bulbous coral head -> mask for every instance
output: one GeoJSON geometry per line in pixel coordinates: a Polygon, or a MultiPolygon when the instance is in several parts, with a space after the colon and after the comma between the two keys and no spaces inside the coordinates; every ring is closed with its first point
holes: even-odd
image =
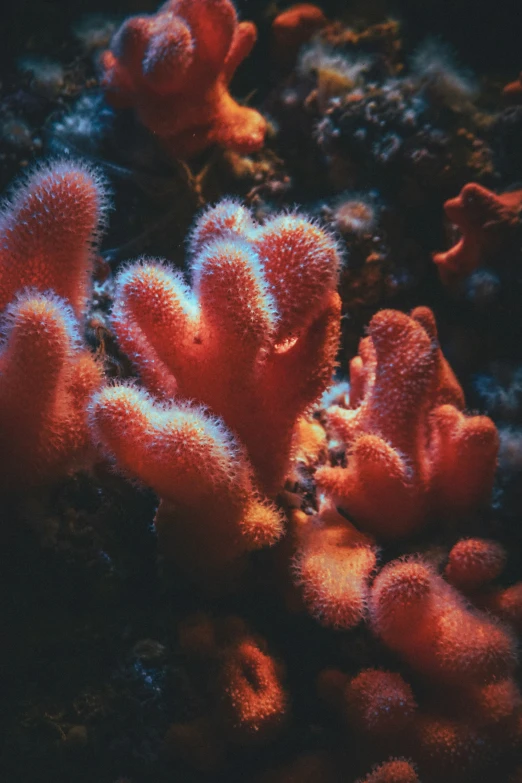
{"type": "Polygon", "coordinates": [[[421,560],[410,560],[390,562],[378,575],[371,590],[370,612],[373,629],[386,644],[404,658],[414,669],[436,681],[473,685],[477,685],[510,675],[516,664],[516,645],[508,629],[482,613],[467,607],[458,593],[421,560]]]}
{"type": "Polygon", "coordinates": [[[340,301],[335,291],[340,261],[335,241],[315,224],[296,214],[279,215],[258,227],[248,211],[234,202],[224,201],[202,214],[191,236],[192,289],[188,287],[180,275],[157,263],[144,262],[130,267],[118,277],[113,323],[122,348],[133,358],[149,390],[166,399],[174,393],[201,402],[222,419],[245,446],[260,488],[269,495],[278,492],[288,467],[294,428],[299,417],[318,399],[331,380],[338,345],[340,301]]]}
{"type": "Polygon", "coordinates": [[[446,252],[434,254],[433,260],[437,265],[441,281],[447,286],[460,282],[486,261],[495,260],[494,255],[505,247],[513,236],[514,230],[520,226],[520,213],[522,209],[522,191],[519,190],[498,195],[475,183],[468,183],[458,196],[445,202],[444,207],[448,219],[461,231],[462,235],[458,242],[446,252]]]}
{"type": "Polygon", "coordinates": [[[507,557],[505,549],[497,542],[490,540],[475,538],[460,540],[450,551],[444,574],[447,580],[456,588],[466,592],[480,588],[497,578],[502,572],[505,566],[507,557]]]}
{"type": "Polygon", "coordinates": [[[162,553],[197,580],[211,582],[217,573],[222,573],[246,552],[275,542],[283,532],[282,519],[275,507],[259,498],[252,482],[250,466],[243,452],[222,423],[194,405],[162,406],[151,399],[147,394],[132,386],[115,386],[103,390],[95,396],[92,405],[92,424],[99,439],[123,470],[147,483],[163,498],[156,520],[162,553]]]}
{"type": "Polygon", "coordinates": [[[232,739],[241,742],[250,742],[265,741],[276,733],[281,727],[288,710],[287,697],[282,685],[276,662],[267,654],[261,650],[254,640],[247,637],[232,646],[224,653],[219,685],[221,700],[219,711],[232,739]]]}
{"type": "Polygon", "coordinates": [[[296,582],[300,587],[304,603],[314,617],[327,627],[347,629],[354,627],[362,620],[366,612],[370,577],[376,565],[376,553],[371,541],[363,536],[334,510],[326,507],[317,515],[306,522],[298,531],[299,542],[294,561],[294,570],[296,582]]]}
{"type": "Polygon", "coordinates": [[[45,485],[64,477],[74,470],[87,464],[90,453],[90,435],[87,423],[87,406],[90,395],[101,385],[101,369],[90,354],[81,348],[72,311],[63,301],[51,295],[29,291],[20,295],[6,312],[4,326],[4,343],[0,359],[0,446],[2,466],[0,483],[3,490],[10,491],[45,485]]]}
{"type": "Polygon", "coordinates": [[[266,121],[257,111],[237,104],[228,92],[228,85],[240,63],[248,56],[256,40],[256,27],[250,22],[238,22],[234,7],[230,0],[168,0],[155,15],[128,18],[112,39],[110,50],[103,52],[101,59],[101,84],[110,103],[119,108],[133,107],[142,123],[158,137],[169,153],[177,157],[187,157],[197,154],[214,143],[242,153],[254,152],[262,147],[267,127],[266,121]]]}
{"type": "Polygon", "coordinates": [[[8,305],[19,291],[29,287],[42,293],[52,291],[69,302],[77,317],[84,316],[90,291],[95,244],[106,209],[106,196],[104,186],[98,175],[82,164],[66,161],[57,161],[37,168],[16,189],[12,198],[5,206],[0,221],[0,312],[8,305]]]}
{"type": "Polygon", "coordinates": [[[417,706],[411,688],[398,673],[389,672],[373,669],[369,669],[361,672],[348,683],[344,695],[344,708],[346,716],[350,723],[357,731],[374,736],[392,737],[406,729],[411,722],[416,712],[417,706]]]}
{"type": "Polygon", "coordinates": [[[311,3],[297,3],[284,10],[275,17],[272,23],[272,53],[275,60],[280,67],[289,68],[295,64],[300,48],[327,24],[327,20],[321,8],[311,3]]]}
{"type": "Polygon", "coordinates": [[[374,316],[369,327],[369,336],[362,341],[360,356],[350,364],[354,377],[353,400],[356,407],[348,409],[332,406],[328,411],[329,428],[348,445],[348,467],[322,467],[315,473],[318,486],[366,530],[384,537],[396,537],[410,533],[438,514],[450,516],[466,513],[488,502],[493,483],[498,447],[498,434],[492,421],[482,416],[469,417],[461,412],[464,402],[462,391],[438,345],[434,318],[429,308],[418,308],[409,316],[397,311],[384,310],[374,316]]]}

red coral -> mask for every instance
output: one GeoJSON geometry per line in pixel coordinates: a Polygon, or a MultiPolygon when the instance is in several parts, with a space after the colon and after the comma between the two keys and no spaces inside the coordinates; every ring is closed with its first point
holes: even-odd
{"type": "Polygon", "coordinates": [[[266,121],[257,111],[237,104],[228,92],[228,86],[238,66],[249,54],[256,40],[256,27],[250,22],[238,22],[236,12],[230,0],[168,0],[155,15],[132,17],[125,21],[112,40],[111,49],[104,52],[101,59],[102,85],[109,101],[117,108],[133,107],[142,123],[158,137],[167,151],[177,157],[193,156],[210,145],[218,144],[245,154],[262,148],[267,127],[266,121]]]}
{"type": "Polygon", "coordinates": [[[445,575],[448,581],[455,587],[466,592],[474,590],[496,579],[503,571],[506,561],[506,552],[500,544],[494,541],[476,538],[460,540],[450,551],[445,571],[445,575]]]}
{"type": "Polygon", "coordinates": [[[43,292],[51,291],[69,302],[77,317],[84,316],[90,292],[94,245],[106,207],[106,198],[101,179],[89,169],[81,164],[62,161],[35,169],[16,190],[10,203],[6,204],[0,223],[0,312],[8,305],[19,291],[30,288],[43,292]]]}
{"type": "Polygon", "coordinates": [[[223,719],[237,742],[265,740],[278,730],[287,712],[287,698],[280,681],[279,673],[275,661],[258,647],[252,639],[243,639],[228,649],[224,656],[220,681],[222,692],[221,708],[223,719]]]}
{"type": "Polygon", "coordinates": [[[522,581],[505,588],[500,588],[491,591],[482,596],[480,600],[481,606],[489,611],[494,615],[511,626],[518,634],[522,633],[522,581]]]}
{"type": "Polygon", "coordinates": [[[101,383],[101,369],[90,354],[80,347],[72,311],[63,301],[53,296],[29,292],[22,295],[9,307],[6,314],[5,343],[0,358],[0,415],[1,487],[8,491],[43,485],[58,479],[83,465],[89,453],[90,441],[86,418],[87,401],[101,383]]]}
{"type": "Polygon", "coordinates": [[[296,581],[301,587],[304,603],[314,617],[327,627],[348,629],[358,624],[365,615],[368,597],[368,582],[376,564],[376,553],[371,541],[362,535],[332,508],[326,504],[315,517],[310,518],[298,528],[299,541],[294,562],[296,581]]]}
{"type": "Polygon", "coordinates": [[[405,760],[398,759],[394,759],[385,762],[377,767],[359,783],[419,783],[419,779],[412,764],[405,760]]]}
{"type": "Polygon", "coordinates": [[[377,736],[392,736],[406,729],[416,712],[417,706],[411,688],[398,673],[370,669],[362,671],[348,683],[344,693],[345,702],[344,706],[348,720],[358,731],[377,736]]]}
{"type": "Polygon", "coordinates": [[[264,639],[250,632],[241,618],[233,616],[214,621],[206,615],[199,614],[182,623],[180,639],[182,650],[193,663],[196,652],[194,691],[204,712],[192,721],[171,725],[167,738],[169,749],[198,769],[212,770],[221,759],[228,743],[257,744],[268,742],[282,729],[289,714],[289,700],[283,684],[284,668],[268,651],[264,639]]]}
{"type": "Polygon", "coordinates": [[[373,629],[389,647],[402,656],[415,670],[439,682],[480,685],[497,678],[506,678],[513,671],[516,661],[514,640],[507,629],[484,614],[467,607],[458,593],[424,563],[419,560],[393,561],[379,573],[372,588],[370,610],[373,629]]]}
{"type": "Polygon", "coordinates": [[[15,192],[11,201],[4,210],[0,224],[0,310],[4,310],[3,343],[0,359],[0,447],[2,455],[1,486],[8,491],[45,485],[84,465],[90,453],[90,440],[86,414],[89,397],[101,384],[101,369],[90,354],[81,347],[75,316],[85,315],[89,292],[94,242],[106,203],[103,187],[95,175],[78,163],[59,162],[37,169],[15,192]]]}
{"type": "Polygon", "coordinates": [[[335,289],[339,259],[334,241],[316,226],[298,215],[283,215],[257,227],[248,211],[232,202],[224,202],[203,214],[192,235],[192,291],[179,276],[161,265],[145,262],[126,269],[118,279],[113,322],[122,347],[133,357],[150,389],[165,398],[173,394],[199,401],[224,420],[227,430],[201,410],[178,405],[163,408],[132,387],[117,387],[103,391],[94,403],[94,418],[100,438],[125,469],[145,481],[186,515],[187,535],[170,523],[170,511],[164,503],[157,519],[160,535],[178,561],[230,563],[237,553],[274,540],[281,531],[279,515],[256,498],[256,487],[270,495],[278,492],[289,464],[293,432],[299,417],[308,409],[329,384],[337,351],[340,305],[335,289]]]}
{"type": "Polygon", "coordinates": [[[327,24],[327,18],[319,7],[310,3],[299,3],[289,7],[277,15],[272,22],[273,46],[273,54],[276,60],[281,66],[290,67],[294,64],[301,46],[312,38],[312,36],[327,24]]]}
{"type": "Polygon", "coordinates": [[[498,435],[493,422],[485,416],[467,417],[460,409],[464,403],[462,391],[438,346],[433,315],[427,308],[418,308],[408,316],[398,311],[384,310],[375,315],[369,326],[369,337],[361,341],[360,354],[351,364],[352,391],[349,410],[334,406],[328,410],[328,424],[349,447],[348,467],[320,467],[316,473],[317,484],[364,529],[385,537],[406,535],[437,514],[452,516],[472,511],[489,500],[493,482],[498,448],[498,435]]]}
{"type": "Polygon", "coordinates": [[[93,414],[96,429],[107,450],[117,455],[120,467],[150,485],[164,499],[156,518],[156,524],[163,553],[173,559],[197,581],[211,582],[246,552],[274,542],[283,533],[282,519],[274,506],[260,500],[253,485],[250,467],[245,455],[231,435],[218,420],[214,420],[200,408],[184,405],[160,408],[143,391],[131,386],[115,386],[101,391],[94,401],[93,414]]]}
{"type": "Polygon", "coordinates": [[[447,285],[461,281],[487,260],[491,258],[506,245],[513,234],[513,229],[520,225],[520,213],[522,209],[522,190],[505,193],[498,195],[475,183],[468,183],[458,196],[445,202],[444,208],[448,219],[461,230],[462,236],[456,244],[447,251],[435,254],[432,260],[437,264],[440,277],[443,283],[447,285]]]}

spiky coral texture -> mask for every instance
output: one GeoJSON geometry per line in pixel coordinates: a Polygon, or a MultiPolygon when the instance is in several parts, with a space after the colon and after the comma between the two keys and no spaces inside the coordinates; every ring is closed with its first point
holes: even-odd
{"type": "Polygon", "coordinates": [[[516,666],[516,651],[514,639],[506,627],[496,622],[485,614],[467,607],[461,596],[426,564],[420,560],[411,559],[389,563],[378,575],[372,587],[370,609],[372,626],[377,635],[393,650],[403,657],[415,670],[438,682],[477,685],[508,677],[516,666]]]}
{"type": "Polygon", "coordinates": [[[90,436],[86,420],[86,409],[90,395],[101,384],[101,370],[89,352],[81,348],[72,311],[63,301],[53,296],[30,292],[22,295],[8,308],[5,320],[5,342],[0,358],[0,415],[1,485],[6,492],[47,484],[82,466],[90,450],[90,436]]]}
{"type": "Polygon", "coordinates": [[[104,186],[99,176],[84,165],[67,161],[56,161],[33,170],[24,182],[17,186],[12,198],[5,206],[0,221],[0,311],[4,310],[18,292],[28,287],[43,292],[51,291],[68,302],[78,318],[84,316],[90,292],[94,247],[106,208],[106,196],[104,186]]]}
{"type": "Polygon", "coordinates": [[[256,27],[250,22],[238,22],[235,9],[230,0],[168,0],[155,15],[131,17],[125,21],[112,40],[111,49],[104,52],[101,59],[102,83],[109,101],[116,107],[133,107],[146,127],[159,137],[166,149],[177,158],[196,154],[212,144],[218,144],[247,154],[263,146],[267,123],[257,111],[237,104],[228,92],[228,86],[238,66],[249,54],[256,40],[256,27]]]}
{"type": "Polygon", "coordinates": [[[329,504],[325,502],[317,515],[310,517],[299,511],[295,512],[292,519],[294,535],[296,539],[296,553],[294,559],[294,573],[305,605],[314,617],[327,627],[346,629],[352,628],[362,620],[366,613],[369,589],[368,585],[370,577],[376,565],[376,552],[371,540],[361,534],[329,504]]]}
{"type": "Polygon", "coordinates": [[[192,549],[196,560],[204,550],[212,561],[226,563],[241,551],[275,540],[281,531],[280,519],[272,507],[256,500],[256,488],[270,495],[278,491],[287,469],[295,425],[300,415],[321,395],[331,378],[337,348],[340,304],[335,290],[339,259],[334,241],[312,223],[297,215],[281,215],[258,227],[248,211],[228,200],[202,214],[191,236],[192,290],[180,276],[159,263],[141,262],[123,271],[117,282],[113,322],[122,347],[135,360],[144,381],[155,394],[167,400],[173,394],[202,403],[226,425],[226,429],[200,409],[191,408],[190,439],[179,423],[190,411],[178,403],[162,408],[134,387],[116,387],[101,393],[94,403],[94,420],[100,438],[125,469],[152,486],[169,504],[163,504],[157,520],[163,542],[174,536],[166,551],[192,549]],[[174,504],[202,534],[182,546],[183,535],[167,522],[174,504]]]}
{"type": "Polygon", "coordinates": [[[0,447],[2,454],[1,485],[6,492],[43,485],[58,479],[84,464],[90,451],[90,438],[86,413],[89,397],[101,383],[101,369],[89,352],[82,348],[77,329],[77,318],[85,314],[89,292],[94,243],[105,208],[105,193],[99,178],[82,164],[59,161],[35,169],[16,190],[10,202],[5,206],[0,223],[0,308],[3,312],[3,343],[0,359],[0,447]]]}
{"type": "Polygon", "coordinates": [[[408,316],[398,311],[384,310],[375,315],[369,326],[369,336],[361,341],[359,355],[351,363],[350,409],[334,406],[328,410],[329,427],[349,446],[348,467],[321,467],[316,474],[317,484],[361,526],[372,533],[391,538],[408,534],[436,515],[452,516],[468,513],[488,501],[492,488],[498,448],[498,435],[493,422],[485,416],[467,416],[460,410],[464,403],[462,391],[438,345],[434,316],[428,308],[418,308],[408,316]]]}

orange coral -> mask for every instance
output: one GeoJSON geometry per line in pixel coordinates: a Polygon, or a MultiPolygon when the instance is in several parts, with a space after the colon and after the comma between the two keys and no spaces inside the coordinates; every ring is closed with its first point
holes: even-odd
{"type": "Polygon", "coordinates": [[[176,405],[160,408],[142,391],[132,386],[114,386],[101,391],[93,402],[93,420],[105,447],[117,456],[119,465],[132,475],[138,475],[164,499],[155,520],[163,553],[173,559],[195,579],[210,582],[246,552],[274,542],[282,533],[282,519],[275,507],[260,500],[253,485],[250,467],[245,455],[229,432],[216,420],[197,407],[176,405]]]}
{"type": "Polygon", "coordinates": [[[359,783],[419,783],[419,779],[412,764],[405,760],[398,759],[394,759],[385,762],[377,767],[359,783]]]}
{"type": "Polygon", "coordinates": [[[399,654],[416,670],[439,682],[480,685],[498,678],[505,678],[510,675],[516,665],[516,654],[514,640],[507,628],[482,613],[467,607],[458,593],[422,561],[411,559],[389,563],[378,575],[372,588],[370,610],[373,629],[388,646],[399,654]]]}
{"type": "Polygon", "coordinates": [[[177,157],[190,157],[215,143],[242,153],[248,153],[262,148],[267,127],[266,121],[257,111],[237,104],[229,93],[228,86],[238,66],[249,54],[256,40],[256,28],[251,22],[238,22],[235,9],[230,0],[168,0],[155,15],[131,17],[125,21],[112,40],[110,49],[105,51],[101,58],[102,77],[101,82],[108,100],[117,108],[133,107],[142,123],[159,138],[167,151],[177,157]]]}
{"type": "Polygon", "coordinates": [[[158,263],[144,262],[128,268],[118,278],[113,322],[122,347],[135,360],[144,381],[154,393],[165,398],[174,394],[201,402],[225,422],[213,420],[203,410],[176,405],[162,407],[133,387],[115,387],[102,392],[94,402],[94,419],[100,439],[126,470],[149,484],[187,519],[184,528],[171,523],[171,508],[164,503],[156,520],[165,551],[183,563],[230,563],[239,552],[274,541],[281,532],[280,520],[273,508],[257,498],[257,488],[270,496],[279,491],[289,464],[293,433],[298,419],[322,393],[331,379],[338,342],[340,303],[335,291],[339,262],[335,242],[314,224],[295,214],[278,216],[258,227],[248,211],[234,202],[226,201],[203,213],[192,234],[192,291],[179,276],[158,263]]]}
{"type": "Polygon", "coordinates": [[[90,454],[90,436],[87,424],[87,406],[91,393],[101,385],[101,369],[92,356],[81,347],[75,316],[83,316],[86,310],[94,243],[106,203],[103,188],[97,177],[82,165],[63,161],[44,166],[31,173],[4,210],[0,223],[0,310],[4,309],[3,324],[4,339],[0,359],[0,447],[2,455],[1,486],[6,490],[41,486],[58,479],[86,464],[90,454]]]}
{"type": "Polygon", "coordinates": [[[445,571],[446,579],[455,587],[464,591],[474,590],[492,581],[502,573],[506,562],[506,553],[503,547],[495,541],[473,538],[459,541],[450,551],[445,571]]]}
{"type": "Polygon", "coordinates": [[[16,190],[10,202],[6,203],[0,222],[0,312],[4,309],[22,289],[30,288],[43,292],[53,291],[56,295],[68,301],[77,317],[84,316],[90,292],[94,247],[106,207],[106,197],[103,185],[98,175],[82,164],[59,161],[36,168],[16,190]]]}
{"type": "Polygon", "coordinates": [[[433,315],[428,308],[418,308],[408,316],[398,311],[384,310],[375,315],[369,326],[369,336],[361,341],[360,355],[351,362],[351,379],[350,410],[334,406],[328,410],[329,427],[349,446],[347,467],[320,467],[315,474],[318,486],[359,524],[372,533],[387,537],[407,535],[436,514],[453,515],[467,513],[488,501],[493,483],[498,445],[498,435],[493,422],[485,416],[467,417],[460,409],[464,403],[462,390],[440,350],[433,315]]]}
{"type": "Polygon", "coordinates": [[[299,512],[304,519],[297,529],[298,543],[294,563],[296,581],[300,586],[305,606],[324,626],[347,629],[357,625],[365,615],[368,596],[368,582],[376,564],[376,554],[371,540],[361,534],[333,508],[325,504],[315,517],[310,518],[299,512]]]}
{"type": "Polygon", "coordinates": [[[348,683],[344,693],[345,702],[344,706],[348,720],[358,730],[372,735],[391,736],[403,731],[410,723],[416,712],[417,706],[411,688],[398,673],[369,669],[362,671],[348,683]]]}
{"type": "Polygon", "coordinates": [[[241,618],[233,616],[214,621],[206,615],[200,614],[183,622],[180,631],[181,649],[190,659],[196,651],[197,680],[194,684],[196,690],[200,690],[205,712],[189,722],[173,724],[169,729],[167,741],[171,751],[199,769],[212,770],[221,759],[228,743],[256,744],[269,742],[280,731],[289,715],[289,701],[283,683],[283,670],[279,662],[267,652],[265,641],[249,631],[241,618]]]}
{"type": "Polygon", "coordinates": [[[522,190],[514,191],[498,195],[475,183],[468,183],[458,196],[445,202],[444,208],[448,219],[461,230],[462,236],[456,244],[448,250],[434,255],[433,260],[437,265],[441,281],[446,285],[459,282],[470,274],[486,260],[491,258],[506,245],[516,228],[520,225],[520,213],[522,209],[522,190]]]}
{"type": "Polygon", "coordinates": [[[222,693],[221,709],[223,717],[237,741],[266,739],[279,728],[287,710],[287,698],[282,686],[276,664],[272,658],[261,650],[252,639],[243,639],[228,649],[224,656],[220,682],[222,693]]]}
{"type": "Polygon", "coordinates": [[[87,404],[92,393],[101,383],[101,370],[89,352],[80,347],[72,311],[63,301],[54,296],[30,292],[19,296],[6,312],[5,344],[0,357],[0,419],[1,487],[8,491],[47,484],[84,465],[90,450],[90,437],[86,419],[87,404]]]}
{"type": "Polygon", "coordinates": [[[317,32],[327,24],[327,18],[319,7],[310,3],[299,3],[289,7],[277,15],[272,22],[273,48],[273,54],[276,60],[280,65],[289,67],[295,62],[300,48],[305,43],[317,32]]]}

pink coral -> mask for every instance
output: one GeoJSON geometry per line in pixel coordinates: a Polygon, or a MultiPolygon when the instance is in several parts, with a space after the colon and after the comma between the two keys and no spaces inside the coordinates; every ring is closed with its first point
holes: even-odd
{"type": "Polygon", "coordinates": [[[110,49],[104,52],[101,59],[102,85],[109,101],[116,107],[133,107],[143,124],[159,138],[167,151],[177,157],[187,157],[198,153],[214,143],[245,153],[262,148],[268,123],[257,111],[237,104],[230,95],[228,86],[238,66],[249,54],[256,40],[256,27],[250,22],[238,22],[236,12],[230,0],[168,0],[155,15],[131,17],[125,21],[113,38],[110,49]]]}
{"type": "Polygon", "coordinates": [[[441,280],[446,285],[450,285],[463,279],[496,253],[504,248],[513,234],[513,229],[520,225],[520,213],[522,209],[522,190],[496,194],[475,183],[468,183],[458,196],[445,202],[444,209],[449,220],[458,227],[462,234],[458,242],[448,250],[434,255],[433,259],[437,266],[441,280]]]}
{"type": "Polygon", "coordinates": [[[440,350],[433,315],[428,308],[417,308],[408,316],[398,311],[384,310],[375,315],[369,326],[369,336],[361,341],[360,355],[351,362],[350,409],[334,406],[328,410],[328,425],[349,447],[347,467],[320,467],[316,473],[317,485],[367,531],[386,537],[407,535],[435,515],[453,516],[469,512],[488,502],[493,483],[498,446],[498,435],[493,422],[485,416],[466,416],[461,410],[464,403],[462,390],[440,350]]]}

